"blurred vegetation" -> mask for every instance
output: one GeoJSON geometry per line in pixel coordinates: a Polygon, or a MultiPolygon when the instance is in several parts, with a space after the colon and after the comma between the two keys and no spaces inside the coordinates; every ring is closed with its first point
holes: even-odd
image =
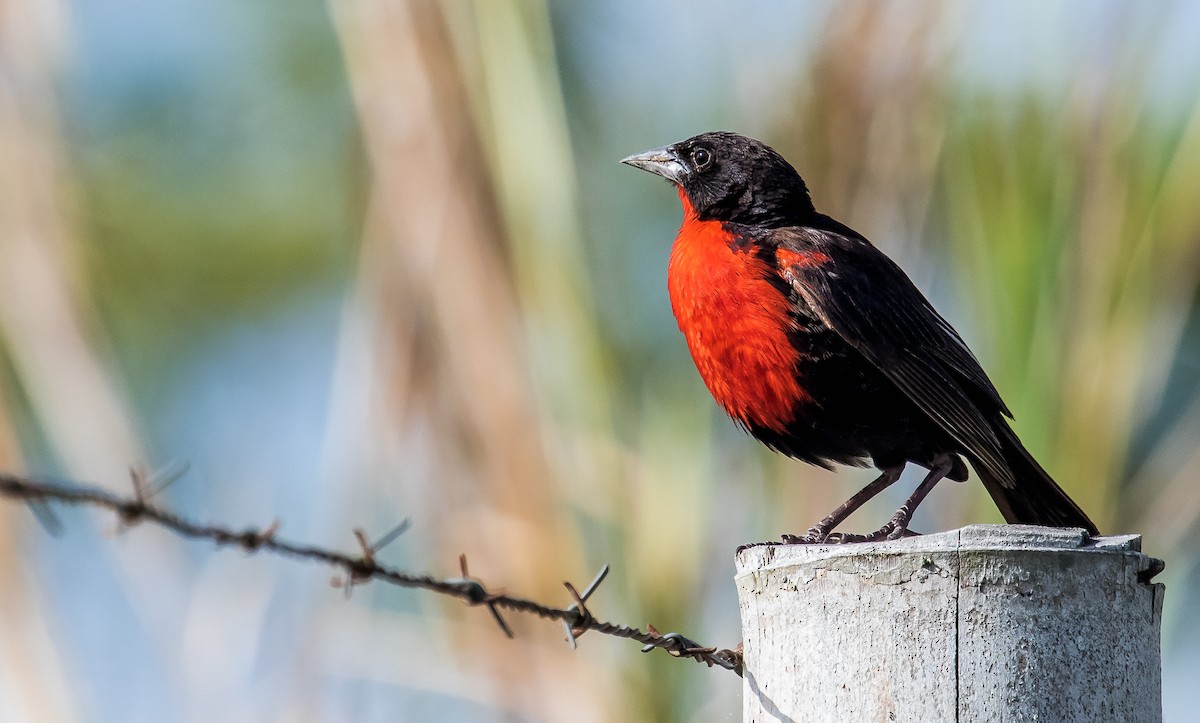
{"type": "MultiPolygon", "coordinates": [[[[67,15],[38,15],[1,0],[32,40],[0,48],[0,77],[23,78],[23,92],[2,102],[0,226],[9,274],[44,303],[22,304],[16,290],[0,295],[5,362],[0,447],[9,463],[121,485],[121,464],[191,455],[195,478],[171,489],[196,515],[284,516],[285,533],[345,545],[350,526],[383,529],[410,513],[418,523],[390,553],[398,564],[449,571],[460,551],[486,579],[547,600],[609,561],[614,573],[594,600],[606,617],[679,630],[708,643],[736,644],[737,614],[730,556],[735,545],[805,528],[871,477],[868,471],[818,471],[765,452],[721,417],[695,374],[667,306],[664,267],[679,213],[673,191],[616,165],[622,155],[720,126],[764,137],[798,166],[821,209],[857,228],[900,262],[970,342],[1015,413],[1021,438],[1106,530],[1145,532],[1148,551],[1168,559],[1167,699],[1197,695],[1170,687],[1172,671],[1200,658],[1200,628],[1174,605],[1196,581],[1200,413],[1200,207],[1200,71],[1175,80],[1165,101],[1157,39],[1193,17],[1184,4],[1147,10],[1128,4],[1094,10],[1106,33],[1053,54],[991,22],[998,4],[806,3],[786,11],[749,6],[718,49],[709,15],[628,3],[340,0],[192,7],[147,16],[75,2],[77,47],[65,55],[67,15]],[[1024,51],[1003,83],[962,69],[987,31],[1024,51]],[[53,237],[48,276],[17,241],[53,237]],[[38,213],[16,213],[37,191],[38,213]],[[125,19],[152,27],[114,30],[125,19]]],[[[2,511],[0,583],[15,610],[39,609],[13,589],[49,598],[45,636],[22,638],[0,625],[0,674],[35,647],[48,657],[37,687],[0,713],[46,715],[65,669],[85,679],[112,655],[166,691],[132,708],[133,687],[82,691],[68,708],[96,707],[104,718],[627,720],[712,720],[736,715],[741,687],[734,677],[591,637],[572,655],[544,625],[524,624],[509,642],[477,611],[365,589],[344,605],[313,574],[273,572],[175,548],[139,549],[137,540],[75,563],[13,510],[2,511]],[[129,639],[103,656],[69,633],[100,621],[129,639]],[[71,596],[91,600],[88,621],[66,624],[71,596]],[[104,585],[73,582],[74,565],[98,565],[104,585]],[[35,573],[17,562],[32,553],[56,562],[35,573]]],[[[940,488],[917,526],[935,528],[1000,519],[977,484],[940,488]]],[[[868,528],[896,499],[880,500],[850,520],[868,528]]],[[[1052,30],[1072,24],[1062,10],[1040,20],[1052,30]]]]}

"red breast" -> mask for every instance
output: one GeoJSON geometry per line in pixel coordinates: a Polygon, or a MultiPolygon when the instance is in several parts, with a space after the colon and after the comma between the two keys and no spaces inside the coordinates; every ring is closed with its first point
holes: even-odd
{"type": "Polygon", "coordinates": [[[681,189],[684,220],[673,247],[669,263],[668,286],[672,308],[698,370],[712,395],[731,417],[745,425],[762,427],[782,432],[794,417],[798,406],[810,399],[797,376],[797,354],[787,335],[791,322],[788,299],[766,279],[773,271],[755,253],[754,243],[740,243],[717,221],[701,221],[681,189]]]}

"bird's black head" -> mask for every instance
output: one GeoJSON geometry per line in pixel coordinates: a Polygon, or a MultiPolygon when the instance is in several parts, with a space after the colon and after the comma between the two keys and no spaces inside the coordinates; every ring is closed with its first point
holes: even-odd
{"type": "Polygon", "coordinates": [[[701,220],[716,220],[768,227],[801,224],[815,212],[805,182],[783,157],[764,143],[732,132],[718,131],[704,133],[674,144],[626,157],[622,162],[667,178],[680,186],[701,220]]]}

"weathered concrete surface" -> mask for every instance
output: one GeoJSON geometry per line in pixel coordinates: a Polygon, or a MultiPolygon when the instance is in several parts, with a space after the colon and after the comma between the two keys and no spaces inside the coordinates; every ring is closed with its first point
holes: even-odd
{"type": "Polygon", "coordinates": [[[737,555],[745,659],[744,721],[754,721],[920,721],[1089,723],[1112,721],[1161,722],[1160,622],[1164,586],[1146,581],[1162,564],[1140,553],[1140,536],[1086,537],[1083,531],[1011,525],[976,525],[953,531],[881,543],[750,547],[737,555]]]}

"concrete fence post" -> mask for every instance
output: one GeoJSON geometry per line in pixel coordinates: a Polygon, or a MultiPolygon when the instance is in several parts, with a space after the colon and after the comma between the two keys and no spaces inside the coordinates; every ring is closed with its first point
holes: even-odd
{"type": "Polygon", "coordinates": [[[952,531],[877,544],[752,546],[736,556],[744,647],[744,722],[782,721],[856,723],[862,721],[968,722],[1041,721],[1048,723],[1161,722],[1160,622],[1164,587],[1149,581],[1163,564],[1141,553],[1139,535],[1087,538],[1083,531],[1011,525],[975,525],[952,531]]]}

